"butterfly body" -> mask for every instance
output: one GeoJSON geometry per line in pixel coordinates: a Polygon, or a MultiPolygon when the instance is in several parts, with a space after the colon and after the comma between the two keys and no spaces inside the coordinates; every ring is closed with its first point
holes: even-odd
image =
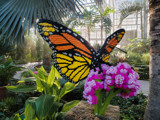
{"type": "Polygon", "coordinates": [[[116,45],[121,39],[124,33],[124,30],[122,29],[117,32],[115,32],[111,37],[107,38],[104,44],[101,49],[96,52],[92,46],[83,38],[81,36],[74,32],[70,29],[56,22],[55,22],[48,20],[42,19],[37,23],[38,26],[38,30],[43,39],[48,42],[48,43],[50,47],[53,51],[52,57],[54,61],[54,65],[64,78],[71,81],[76,82],[86,78],[90,70],[91,69],[95,69],[95,67],[99,67],[103,63],[107,63],[109,56],[109,54],[116,45]]]}

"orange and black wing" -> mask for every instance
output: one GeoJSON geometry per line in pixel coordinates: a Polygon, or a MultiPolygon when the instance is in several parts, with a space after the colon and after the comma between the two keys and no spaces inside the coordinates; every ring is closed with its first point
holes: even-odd
{"type": "Polygon", "coordinates": [[[125,33],[125,30],[124,29],[120,29],[118,30],[112,34],[106,39],[104,44],[100,50],[98,51],[102,57],[102,61],[106,63],[106,61],[107,63],[110,55],[110,54],[115,47],[121,40],[125,33]]]}
{"type": "Polygon", "coordinates": [[[54,65],[60,73],[65,79],[77,82],[85,78],[86,78],[89,73],[91,66],[93,55],[97,54],[96,53],[95,51],[86,40],[84,40],[81,36],[74,32],[70,29],[56,22],[51,21],[49,20],[41,19],[37,24],[39,33],[40,33],[44,40],[46,40],[49,44],[54,53],[53,53],[52,57],[54,61],[54,65]]]}

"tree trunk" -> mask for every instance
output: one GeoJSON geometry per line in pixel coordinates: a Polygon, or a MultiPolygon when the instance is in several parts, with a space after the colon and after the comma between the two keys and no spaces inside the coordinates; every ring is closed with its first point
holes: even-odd
{"type": "Polygon", "coordinates": [[[148,3],[147,0],[146,0],[144,4],[144,26],[143,30],[144,28],[143,33],[143,38],[146,39],[147,39],[147,30],[148,28],[147,27],[148,23],[147,25],[148,21],[148,16],[147,7],[148,3]]]}
{"type": "MultiPolygon", "coordinates": [[[[144,37],[143,34],[144,36],[144,23],[143,16],[143,12],[142,11],[144,10],[141,10],[140,14],[141,24],[141,39],[145,38],[144,37]]],[[[142,4],[142,0],[141,0],[141,4],[142,4]]]]}
{"type": "Polygon", "coordinates": [[[151,54],[150,63],[150,90],[149,95],[148,102],[145,113],[144,118],[144,120],[160,120],[160,0],[150,0],[149,3],[150,21],[150,35],[151,41],[150,56],[151,54]]]}
{"type": "Polygon", "coordinates": [[[103,43],[103,24],[101,19],[101,46],[103,43]]]}
{"type": "Polygon", "coordinates": [[[90,27],[88,25],[87,27],[88,38],[89,44],[90,42],[90,27]]]}

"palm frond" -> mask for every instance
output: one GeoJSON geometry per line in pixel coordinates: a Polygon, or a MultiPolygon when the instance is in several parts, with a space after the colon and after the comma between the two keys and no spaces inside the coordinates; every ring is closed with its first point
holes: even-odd
{"type": "Polygon", "coordinates": [[[2,32],[0,36],[1,39],[3,35],[4,36],[6,37],[2,40],[6,42],[16,43],[20,43],[24,42],[23,38],[26,30],[30,31],[31,26],[35,26],[33,27],[36,28],[36,20],[39,19],[49,19],[55,21],[62,22],[62,19],[72,13],[76,13],[80,11],[81,5],[82,4],[80,0],[1,0],[0,3],[1,8],[0,9],[0,29],[2,32]]]}
{"type": "Polygon", "coordinates": [[[135,1],[126,1],[122,3],[119,10],[121,15],[120,16],[120,21],[119,26],[120,26],[125,18],[134,13],[138,11],[142,10],[143,6],[143,4],[139,2],[135,1]]]}
{"type": "Polygon", "coordinates": [[[101,6],[101,4],[102,4],[104,0],[95,0],[93,1],[97,4],[95,5],[101,6]]]}
{"type": "Polygon", "coordinates": [[[0,6],[1,6],[10,0],[0,0],[0,6]]]}
{"type": "Polygon", "coordinates": [[[105,28],[105,31],[107,34],[111,31],[112,23],[111,19],[107,17],[103,17],[103,24],[105,28]]]}

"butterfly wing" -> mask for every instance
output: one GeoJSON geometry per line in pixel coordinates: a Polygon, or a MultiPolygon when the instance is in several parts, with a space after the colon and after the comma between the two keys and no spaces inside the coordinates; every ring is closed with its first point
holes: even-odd
{"type": "Polygon", "coordinates": [[[38,27],[38,30],[41,35],[45,41],[46,40],[49,44],[49,45],[53,51],[52,57],[54,61],[54,65],[60,73],[62,77],[66,78],[65,79],[77,82],[85,78],[86,78],[89,73],[91,67],[92,59],[93,55],[96,54],[96,53],[93,47],[91,47],[89,43],[81,37],[81,36],[74,32],[70,29],[62,25],[55,22],[48,20],[42,19],[37,23],[38,27]]]}
{"type": "Polygon", "coordinates": [[[121,40],[125,33],[125,30],[124,29],[120,29],[118,30],[112,34],[106,39],[104,44],[100,50],[98,52],[102,57],[102,61],[106,63],[106,61],[107,63],[110,55],[110,54],[115,47],[121,40]]]}

